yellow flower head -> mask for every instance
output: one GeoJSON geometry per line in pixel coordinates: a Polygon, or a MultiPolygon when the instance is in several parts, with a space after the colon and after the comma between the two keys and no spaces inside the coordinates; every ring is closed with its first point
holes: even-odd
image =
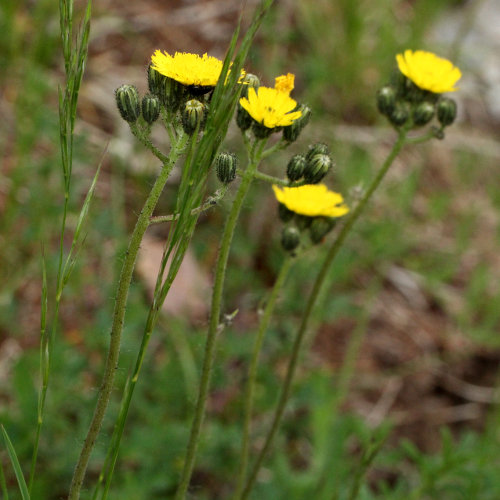
{"type": "Polygon", "coordinates": [[[256,90],[255,88],[249,88],[247,98],[241,98],[239,102],[243,108],[247,111],[254,120],[268,128],[272,128],[291,125],[294,121],[302,115],[302,111],[293,111],[297,105],[296,101],[290,97],[287,93],[268,87],[260,87],[256,90]]]}
{"type": "Polygon", "coordinates": [[[290,210],[298,214],[310,217],[317,217],[321,216],[330,217],[339,217],[348,213],[349,209],[345,204],[341,194],[331,191],[323,184],[309,184],[298,187],[284,187],[282,189],[275,185],[272,186],[273,190],[278,201],[283,204],[290,210]]]}
{"type": "Polygon", "coordinates": [[[406,50],[403,54],[397,54],[396,59],[400,71],[416,85],[420,88],[438,94],[445,92],[450,92],[458,90],[454,85],[461,77],[461,71],[456,67],[447,59],[441,58],[430,52],[418,50],[414,52],[410,50],[406,50]]]}
{"type": "Polygon", "coordinates": [[[283,92],[289,95],[294,87],[294,83],[295,75],[291,73],[286,74],[288,75],[282,75],[275,78],[275,89],[281,92],[283,92]]]}
{"type": "Polygon", "coordinates": [[[157,49],[152,56],[152,67],[161,74],[185,85],[204,86],[215,87],[222,71],[223,63],[221,60],[206,54],[200,56],[196,54],[176,52],[173,56],[167,53],[163,53],[157,49]]]}

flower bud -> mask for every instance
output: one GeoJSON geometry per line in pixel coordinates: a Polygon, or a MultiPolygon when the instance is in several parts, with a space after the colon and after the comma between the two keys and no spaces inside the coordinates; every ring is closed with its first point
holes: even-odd
{"type": "Polygon", "coordinates": [[[300,214],[295,214],[294,218],[297,226],[300,230],[308,230],[311,225],[314,219],[314,217],[312,217],[300,214]]]}
{"type": "Polygon", "coordinates": [[[194,134],[198,129],[198,131],[202,129],[204,124],[205,118],[205,105],[197,100],[193,99],[186,102],[182,115],[182,125],[185,132],[190,135],[194,134]]]}
{"type": "Polygon", "coordinates": [[[456,117],[457,111],[457,107],[456,103],[453,99],[445,97],[441,97],[437,105],[437,117],[440,124],[444,127],[451,125],[454,121],[456,117]]]}
{"type": "Polygon", "coordinates": [[[185,88],[182,84],[171,78],[165,77],[162,81],[161,90],[159,96],[162,103],[169,112],[174,113],[178,110],[182,101],[185,92],[185,88]]]}
{"type": "Polygon", "coordinates": [[[216,174],[220,182],[227,184],[231,182],[235,179],[236,175],[237,163],[238,163],[236,155],[234,153],[226,152],[222,152],[217,156],[215,160],[216,174]]]}
{"type": "Polygon", "coordinates": [[[255,75],[247,72],[241,82],[242,85],[241,90],[241,97],[248,97],[248,92],[249,88],[253,88],[257,89],[260,85],[260,81],[258,77],[255,75]]]}
{"type": "Polygon", "coordinates": [[[237,125],[240,129],[243,132],[249,129],[253,122],[253,120],[249,113],[238,103],[237,108],[236,117],[236,121],[237,125]]]}
{"type": "Polygon", "coordinates": [[[330,217],[315,217],[312,222],[309,228],[309,232],[311,239],[314,244],[320,243],[325,236],[332,230],[335,224],[336,220],[330,217]]]}
{"type": "Polygon", "coordinates": [[[307,153],[306,154],[306,160],[309,161],[314,155],[319,154],[324,154],[328,155],[330,154],[329,149],[327,145],[323,143],[317,143],[310,145],[307,153]]]}
{"type": "Polygon", "coordinates": [[[295,214],[295,213],[287,208],[283,203],[279,203],[278,206],[278,215],[281,221],[285,223],[288,222],[294,218],[295,214]]]}
{"type": "Polygon", "coordinates": [[[413,110],[412,116],[414,125],[421,126],[425,125],[431,121],[435,113],[435,109],[434,105],[429,102],[425,101],[415,106],[413,110]]]}
{"type": "Polygon", "coordinates": [[[331,168],[333,164],[331,157],[327,154],[320,154],[322,153],[313,155],[306,163],[306,166],[304,172],[304,179],[307,184],[316,184],[320,182],[327,174],[331,168]]]}
{"type": "Polygon", "coordinates": [[[278,130],[278,127],[273,128],[269,128],[260,123],[257,122],[253,120],[252,127],[252,131],[256,139],[265,139],[269,137],[272,133],[278,130]]]}
{"type": "Polygon", "coordinates": [[[306,105],[301,105],[296,109],[301,111],[302,115],[298,119],[294,120],[292,124],[283,128],[283,139],[290,143],[295,142],[303,129],[308,123],[310,119],[311,113],[311,108],[306,105]]]}
{"type": "Polygon", "coordinates": [[[287,166],[286,172],[288,179],[292,182],[297,181],[303,177],[306,164],[306,159],[303,155],[297,154],[292,157],[289,162],[287,166]]]}
{"type": "Polygon", "coordinates": [[[298,229],[294,226],[285,226],[282,232],[281,242],[282,246],[285,250],[290,252],[294,250],[299,246],[300,242],[300,233],[298,229]]]}
{"type": "Polygon", "coordinates": [[[151,64],[148,67],[147,74],[148,82],[148,86],[150,93],[158,97],[161,97],[163,91],[164,79],[166,78],[153,68],[151,64]]]}
{"type": "Polygon", "coordinates": [[[134,123],[138,118],[140,114],[140,102],[138,92],[135,86],[125,84],[116,89],[115,94],[116,102],[120,113],[123,119],[130,123],[134,123]]]}
{"type": "Polygon", "coordinates": [[[388,116],[389,120],[394,126],[399,127],[405,124],[409,117],[409,113],[408,108],[404,103],[397,102],[394,109],[388,116]]]}
{"type": "Polygon", "coordinates": [[[155,96],[151,94],[146,94],[142,100],[142,104],[141,108],[143,117],[146,122],[151,125],[158,119],[160,112],[161,105],[159,99],[155,96]]]}
{"type": "Polygon", "coordinates": [[[394,109],[396,101],[396,92],[393,87],[388,85],[389,86],[385,86],[378,90],[377,95],[377,106],[379,111],[384,115],[389,115],[394,109]]]}

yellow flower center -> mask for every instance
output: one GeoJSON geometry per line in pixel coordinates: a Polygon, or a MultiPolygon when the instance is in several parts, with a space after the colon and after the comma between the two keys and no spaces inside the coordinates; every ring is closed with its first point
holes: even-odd
{"type": "Polygon", "coordinates": [[[294,83],[295,75],[291,73],[286,74],[288,75],[282,75],[275,78],[275,89],[281,92],[283,92],[289,95],[294,88],[294,83]]]}

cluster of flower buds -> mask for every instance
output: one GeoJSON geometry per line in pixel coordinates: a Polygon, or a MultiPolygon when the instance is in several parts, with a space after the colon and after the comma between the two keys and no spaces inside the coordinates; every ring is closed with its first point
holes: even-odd
{"type": "Polygon", "coordinates": [[[384,86],[377,92],[377,105],[380,112],[387,117],[393,126],[399,128],[404,126],[410,128],[423,126],[428,124],[436,116],[441,130],[453,123],[456,117],[457,109],[456,102],[451,98],[420,89],[404,75],[398,75],[396,83],[384,86]]]}
{"type": "Polygon", "coordinates": [[[141,100],[137,88],[132,85],[125,84],[116,89],[115,94],[117,104],[121,117],[131,124],[137,122],[141,116],[145,123],[150,126],[159,118],[162,108],[169,120],[174,120],[181,125],[186,134],[192,135],[202,130],[206,120],[209,98],[209,94],[213,87],[205,86],[184,85],[173,79],[162,75],[150,65],[147,72],[148,87],[149,91],[141,100]]]}
{"type": "Polygon", "coordinates": [[[337,218],[348,212],[348,208],[343,202],[342,196],[329,190],[326,186],[322,185],[305,185],[295,188],[286,188],[282,191],[274,186],[275,193],[279,202],[278,207],[279,218],[284,222],[281,238],[282,248],[288,252],[295,253],[300,246],[305,247],[321,243],[326,235],[334,228],[337,218]],[[318,202],[317,208],[311,212],[310,208],[314,202],[318,202]]]}
{"type": "Polygon", "coordinates": [[[441,94],[448,92],[453,92],[457,90],[456,83],[461,77],[461,72],[451,62],[432,53],[420,50],[415,51],[407,50],[397,55],[396,59],[399,71],[395,74],[391,83],[378,90],[377,97],[377,104],[379,111],[387,117],[394,127],[409,129],[426,125],[435,117],[440,124],[439,128],[434,128],[436,137],[444,137],[443,129],[452,124],[456,117],[457,107],[455,101],[441,94]]]}
{"type": "Polygon", "coordinates": [[[300,181],[301,185],[281,188],[273,186],[278,203],[278,211],[279,217],[284,223],[281,240],[282,246],[288,252],[295,253],[300,246],[304,247],[319,244],[334,227],[337,219],[347,213],[349,209],[345,204],[342,195],[329,190],[326,185],[320,183],[332,168],[333,162],[327,145],[321,142],[310,145],[306,154],[295,154],[289,161],[286,170],[287,177],[291,185],[300,181]]]}
{"type": "Polygon", "coordinates": [[[334,164],[327,146],[322,143],[318,143],[310,145],[306,155],[296,154],[290,160],[287,166],[286,173],[288,178],[291,182],[295,182],[303,180],[305,184],[318,184],[328,173],[334,164]]]}

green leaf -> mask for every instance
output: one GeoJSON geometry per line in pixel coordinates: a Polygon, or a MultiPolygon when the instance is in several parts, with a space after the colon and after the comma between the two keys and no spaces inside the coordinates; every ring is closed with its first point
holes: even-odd
{"type": "Polygon", "coordinates": [[[30,498],[29,492],[22,471],[18,458],[12,443],[9,438],[7,433],[3,425],[1,425],[1,429],[10,459],[16,476],[23,500],[29,500],[30,498]]]}

